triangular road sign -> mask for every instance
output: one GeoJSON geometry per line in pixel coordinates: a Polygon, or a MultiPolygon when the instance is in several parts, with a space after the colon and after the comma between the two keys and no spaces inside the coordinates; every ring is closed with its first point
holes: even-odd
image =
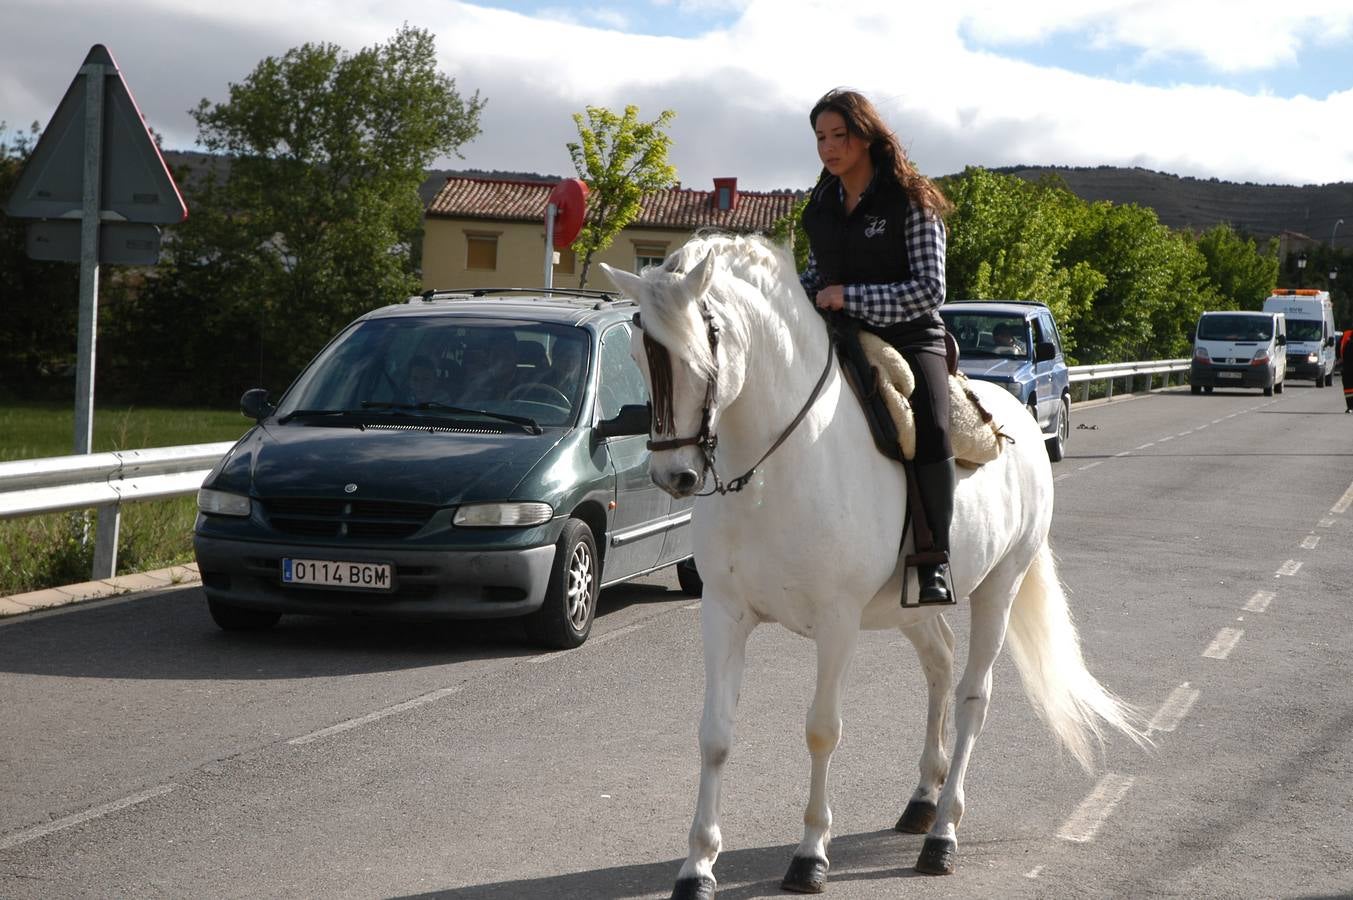
{"type": "Polygon", "coordinates": [[[175,183],[110,52],[102,44],[93,46],[27,162],[5,211],[15,218],[80,218],[83,205],[83,169],[86,143],[85,134],[86,89],[92,78],[87,76],[84,66],[105,66],[101,193],[100,208],[135,223],[170,224],[185,220],[188,211],[175,183]]]}

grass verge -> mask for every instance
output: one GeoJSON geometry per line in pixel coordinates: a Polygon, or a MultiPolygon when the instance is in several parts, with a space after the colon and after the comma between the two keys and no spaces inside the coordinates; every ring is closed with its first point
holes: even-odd
{"type": "MultiPolygon", "coordinates": [[[[0,597],[91,579],[95,517],[92,511],[74,511],[0,520],[0,597]]],[[[94,420],[93,451],[98,452],[236,440],[250,425],[237,411],[148,408],[96,409],[94,420]]],[[[195,516],[195,500],[190,496],[122,505],[117,574],[132,573],[192,562],[191,530],[195,516]]],[[[69,455],[73,441],[73,407],[34,403],[0,405],[0,462],[69,455]]]]}

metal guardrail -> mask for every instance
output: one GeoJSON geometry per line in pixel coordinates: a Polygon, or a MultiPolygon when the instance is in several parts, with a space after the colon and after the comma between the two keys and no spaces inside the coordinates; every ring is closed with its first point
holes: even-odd
{"type": "Polygon", "coordinates": [[[1082,384],[1080,401],[1089,400],[1090,383],[1100,381],[1107,381],[1107,397],[1113,397],[1115,380],[1127,379],[1127,392],[1131,393],[1135,380],[1145,375],[1147,392],[1153,389],[1155,375],[1163,375],[1162,387],[1168,386],[1172,373],[1188,373],[1192,361],[1188,358],[1177,359],[1080,366],[1069,367],[1070,382],[1082,384]]]}
{"type": "MultiPolygon", "coordinates": [[[[233,446],[233,442],[201,444],[0,462],[0,519],[71,510],[95,508],[98,512],[93,570],[94,580],[112,577],[115,570],[121,504],[194,494],[214,465],[233,446]]],[[[1173,373],[1189,371],[1190,359],[1178,359],[1069,367],[1070,382],[1083,385],[1081,400],[1088,400],[1091,382],[1108,381],[1108,397],[1113,395],[1114,381],[1127,379],[1130,393],[1136,378],[1147,377],[1146,390],[1152,390],[1155,375],[1163,375],[1165,387],[1173,373]]]]}
{"type": "Polygon", "coordinates": [[[95,508],[98,513],[92,579],[111,578],[115,571],[120,512],[123,503],[194,494],[211,469],[234,444],[223,442],[0,462],[0,519],[43,513],[95,508]]]}

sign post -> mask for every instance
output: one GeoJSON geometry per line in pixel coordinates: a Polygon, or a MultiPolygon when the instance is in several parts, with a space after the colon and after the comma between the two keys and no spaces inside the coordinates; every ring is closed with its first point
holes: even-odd
{"type": "MultiPolygon", "coordinates": [[[[5,210],[11,217],[38,219],[29,226],[28,253],[32,258],[80,262],[77,368],[73,454],[92,452],[99,268],[101,261],[153,265],[159,260],[159,224],[182,222],[188,211],[110,52],[102,45],[93,46],[27,161],[5,210]]],[[[94,579],[111,577],[115,569],[119,520],[117,506],[99,508],[93,571],[94,579]]]]}

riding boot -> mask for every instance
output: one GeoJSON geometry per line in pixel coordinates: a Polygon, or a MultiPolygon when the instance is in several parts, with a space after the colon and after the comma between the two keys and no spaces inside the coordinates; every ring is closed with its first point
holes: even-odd
{"type": "Polygon", "coordinates": [[[949,458],[939,462],[915,466],[917,488],[932,537],[932,550],[942,554],[944,562],[922,563],[917,566],[919,586],[919,604],[955,604],[957,600],[950,582],[948,561],[949,539],[957,477],[954,459],[949,458]]]}

